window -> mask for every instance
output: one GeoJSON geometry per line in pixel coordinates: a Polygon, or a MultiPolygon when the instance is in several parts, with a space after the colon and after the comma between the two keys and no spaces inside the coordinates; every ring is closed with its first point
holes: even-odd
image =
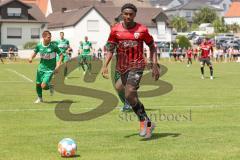
{"type": "Polygon", "coordinates": [[[7,8],[7,12],[8,16],[20,17],[22,12],[21,9],[22,8],[7,8]]]}
{"type": "Polygon", "coordinates": [[[186,17],[191,17],[191,15],[192,17],[191,12],[186,12],[186,17]]]}
{"type": "Polygon", "coordinates": [[[227,6],[224,2],[223,6],[223,10],[226,11],[227,11],[227,6]]]}
{"type": "Polygon", "coordinates": [[[166,27],[165,22],[157,22],[157,26],[158,34],[161,35],[166,33],[166,27]]]}
{"type": "Polygon", "coordinates": [[[31,31],[31,38],[34,39],[39,39],[40,37],[40,28],[32,28],[31,31]]]}
{"type": "Polygon", "coordinates": [[[22,38],[22,29],[20,28],[7,28],[7,38],[11,38],[20,39],[22,38]]]}
{"type": "Polygon", "coordinates": [[[88,20],[87,23],[87,30],[90,31],[95,31],[95,32],[99,31],[99,21],[97,20],[88,20]]]}

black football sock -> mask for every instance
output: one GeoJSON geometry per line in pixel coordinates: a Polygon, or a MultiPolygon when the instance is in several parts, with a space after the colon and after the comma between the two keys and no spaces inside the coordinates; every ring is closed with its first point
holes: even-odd
{"type": "Polygon", "coordinates": [[[145,111],[144,106],[141,102],[137,102],[137,104],[133,107],[132,108],[135,113],[138,117],[140,121],[148,120],[148,124],[147,125],[148,127],[151,126],[151,122],[145,111]]]}
{"type": "Polygon", "coordinates": [[[67,75],[67,73],[68,71],[66,66],[64,69],[64,77],[68,76],[67,75]]]}
{"type": "Polygon", "coordinates": [[[40,85],[36,85],[36,89],[38,97],[42,98],[42,89],[40,85]]]}
{"type": "Polygon", "coordinates": [[[201,67],[201,74],[204,75],[204,67],[201,67]]]}
{"type": "Polygon", "coordinates": [[[210,75],[213,76],[213,67],[212,66],[208,68],[210,68],[210,75]]]}

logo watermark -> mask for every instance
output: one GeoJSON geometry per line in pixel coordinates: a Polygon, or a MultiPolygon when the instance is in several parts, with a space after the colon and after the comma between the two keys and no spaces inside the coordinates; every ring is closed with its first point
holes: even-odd
{"type": "MultiPolygon", "coordinates": [[[[153,112],[148,112],[148,115],[151,120],[151,121],[156,122],[191,122],[192,120],[192,110],[190,109],[186,111],[183,113],[173,112],[175,113],[171,112],[170,113],[164,112],[160,109],[157,110],[153,112]]],[[[131,122],[134,121],[139,121],[138,118],[135,113],[131,112],[123,112],[118,115],[119,121],[131,122]]]]}
{"type": "MultiPolygon", "coordinates": [[[[77,114],[70,111],[70,108],[73,101],[68,99],[62,101],[57,104],[55,108],[55,115],[60,119],[64,121],[85,121],[94,119],[104,115],[110,112],[117,107],[119,99],[115,95],[110,92],[92,88],[89,88],[84,86],[80,86],[68,85],[64,83],[65,78],[64,75],[64,71],[67,64],[68,74],[79,67],[79,62],[77,57],[72,59],[66,64],[61,65],[58,73],[54,77],[53,82],[55,85],[55,90],[60,93],[70,95],[79,96],[83,96],[97,99],[102,100],[102,103],[95,108],[89,111],[82,113],[77,114]]],[[[143,76],[141,80],[140,86],[148,85],[155,86],[155,88],[150,90],[144,91],[139,91],[138,93],[139,97],[154,97],[163,95],[170,92],[174,88],[171,84],[162,80],[154,81],[152,77],[152,73],[148,71],[143,76]]],[[[88,83],[96,83],[96,79],[101,73],[101,69],[103,64],[102,60],[92,60],[92,69],[91,74],[84,75],[84,81],[88,83]]],[[[111,84],[114,88],[115,84],[115,65],[116,61],[114,58],[111,64],[111,84]]],[[[160,65],[161,72],[160,77],[166,73],[168,69],[164,65],[160,65]]],[[[151,64],[146,64],[149,65],[151,64]]]]}

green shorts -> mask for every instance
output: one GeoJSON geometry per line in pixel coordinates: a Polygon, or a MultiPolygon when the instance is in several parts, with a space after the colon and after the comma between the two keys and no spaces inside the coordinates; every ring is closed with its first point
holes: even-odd
{"type": "Polygon", "coordinates": [[[80,63],[84,62],[88,62],[92,60],[92,56],[90,55],[80,55],[78,56],[78,60],[80,63]]]}
{"type": "Polygon", "coordinates": [[[121,78],[121,74],[116,70],[115,71],[114,77],[115,83],[121,78]]]}
{"type": "MultiPolygon", "coordinates": [[[[70,57],[67,55],[63,55],[62,63],[63,62],[64,63],[70,60],[70,57]]],[[[57,54],[56,61],[58,62],[60,58],[59,54],[58,56],[57,54]]]]}
{"type": "Polygon", "coordinates": [[[53,75],[53,71],[41,71],[37,70],[36,80],[36,84],[40,84],[43,83],[49,85],[52,77],[53,75]]]}

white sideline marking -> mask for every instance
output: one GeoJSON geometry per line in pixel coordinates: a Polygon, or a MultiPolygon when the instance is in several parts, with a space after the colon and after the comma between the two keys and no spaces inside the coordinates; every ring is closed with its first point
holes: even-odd
{"type": "Polygon", "coordinates": [[[26,83],[26,81],[0,81],[0,83],[26,83]]]}
{"type": "Polygon", "coordinates": [[[28,81],[32,83],[34,82],[29,78],[22,74],[12,69],[5,69],[7,70],[14,73],[28,81]]]}
{"type": "MultiPolygon", "coordinates": [[[[233,104],[231,105],[204,105],[186,106],[188,105],[184,106],[176,106],[178,105],[174,106],[175,105],[170,106],[166,105],[167,106],[151,106],[154,107],[159,107],[157,108],[146,108],[144,109],[148,109],[152,110],[150,109],[156,110],[164,108],[170,108],[179,107],[174,109],[185,109],[189,108],[187,109],[202,108],[215,108],[219,107],[217,108],[222,108],[234,106],[238,107],[240,105],[238,104],[233,104]]],[[[46,109],[40,108],[25,108],[21,109],[0,109],[0,113],[3,112],[31,112],[48,111],[53,111],[56,109],[54,108],[50,108],[46,109]]],[[[79,107],[78,109],[83,110],[87,110],[96,109],[94,108],[90,108],[92,107],[87,108],[83,108],[79,107]]],[[[116,107],[115,109],[119,110],[119,109],[123,107],[116,107]]],[[[38,104],[32,104],[35,105],[40,105],[38,104]]],[[[150,112],[152,111],[147,111],[150,112]]]]}
{"type": "MultiPolygon", "coordinates": [[[[55,109],[56,108],[43,109],[39,108],[38,110],[38,108],[28,109],[24,108],[26,109],[4,109],[0,110],[0,112],[24,112],[31,111],[29,112],[34,111],[54,111],[55,109]]],[[[81,108],[79,109],[88,110],[93,109],[95,108],[81,108]]],[[[64,110],[62,109],[57,109],[60,110],[64,110]]],[[[34,104],[37,105],[39,104],[34,104]]]]}
{"type": "Polygon", "coordinates": [[[7,109],[5,110],[0,110],[0,112],[19,112],[32,111],[52,111],[55,109],[7,109]]]}

